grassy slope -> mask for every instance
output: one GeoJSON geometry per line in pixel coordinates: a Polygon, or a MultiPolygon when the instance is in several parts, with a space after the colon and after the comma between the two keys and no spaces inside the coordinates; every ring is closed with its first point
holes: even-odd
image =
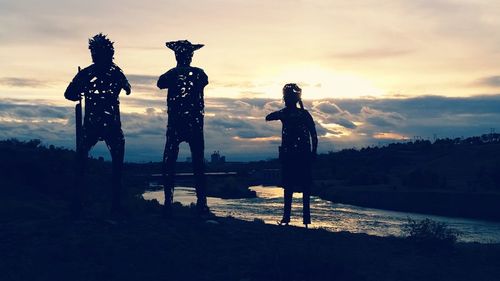
{"type": "Polygon", "coordinates": [[[76,221],[67,220],[64,202],[24,190],[2,196],[0,207],[0,280],[270,280],[495,280],[500,275],[500,245],[459,244],[453,249],[429,249],[398,238],[382,238],[359,234],[341,233],[331,233],[321,230],[308,230],[292,227],[286,228],[225,218],[217,225],[206,223],[197,219],[188,208],[176,206],[174,219],[166,221],[159,216],[159,206],[152,202],[146,202],[140,199],[131,199],[128,203],[131,215],[127,218],[109,222],[105,209],[98,202],[88,207],[86,218],[76,221]]]}

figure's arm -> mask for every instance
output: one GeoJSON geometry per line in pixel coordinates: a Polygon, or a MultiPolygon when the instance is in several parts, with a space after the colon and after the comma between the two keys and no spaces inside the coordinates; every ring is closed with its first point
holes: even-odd
{"type": "Polygon", "coordinates": [[[316,130],[314,121],[311,115],[308,112],[308,119],[309,119],[308,123],[308,127],[312,142],[312,151],[313,155],[316,155],[317,153],[318,141],[317,132],[316,130]]]}
{"type": "Polygon", "coordinates": [[[208,77],[204,71],[202,69],[200,77],[202,87],[204,87],[209,84],[208,77]]]}
{"type": "Polygon", "coordinates": [[[123,78],[122,79],[122,89],[125,90],[126,94],[126,95],[130,95],[131,93],[131,86],[128,80],[124,74],[122,73],[123,78]]]}
{"type": "Polygon", "coordinates": [[[127,79],[126,82],[123,88],[128,96],[129,95],[131,94],[131,86],[129,82],[128,81],[127,79]]]}
{"type": "Polygon", "coordinates": [[[168,88],[168,84],[167,80],[168,82],[167,76],[168,72],[160,76],[157,82],[157,87],[160,89],[164,89],[168,88]]]}
{"type": "Polygon", "coordinates": [[[129,95],[130,95],[131,91],[131,86],[122,69],[116,65],[115,66],[117,72],[114,72],[113,75],[118,82],[121,88],[120,91],[121,89],[125,90],[126,94],[129,95]]]}
{"type": "Polygon", "coordinates": [[[200,75],[198,76],[199,80],[200,83],[197,83],[195,84],[199,84],[201,88],[199,89],[200,95],[200,107],[203,114],[204,112],[204,88],[207,84],[208,86],[208,77],[202,69],[200,69],[201,71],[200,75]]]}
{"type": "Polygon", "coordinates": [[[281,118],[281,109],[280,111],[276,111],[271,113],[266,116],[266,121],[280,120],[281,118]]]}
{"type": "Polygon", "coordinates": [[[318,140],[318,139],[315,127],[312,128],[314,129],[310,131],[311,136],[312,140],[312,152],[315,156],[317,154],[318,140]]]}
{"type": "Polygon", "coordinates": [[[79,74],[76,74],[72,81],[69,84],[64,94],[65,98],[72,101],[76,101],[80,100],[82,91],[81,72],[77,73],[79,74]]]}
{"type": "Polygon", "coordinates": [[[199,92],[203,93],[204,88],[208,85],[208,77],[205,72],[201,69],[199,68],[193,67],[190,76],[192,77],[188,78],[193,82],[195,92],[199,92]]]}

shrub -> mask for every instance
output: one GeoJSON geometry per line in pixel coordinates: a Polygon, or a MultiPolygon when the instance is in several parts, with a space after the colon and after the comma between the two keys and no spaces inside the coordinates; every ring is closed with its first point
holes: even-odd
{"type": "Polygon", "coordinates": [[[434,245],[453,245],[457,240],[460,235],[460,232],[456,230],[449,227],[446,223],[434,221],[428,218],[419,221],[408,218],[407,223],[402,226],[402,232],[406,235],[407,239],[417,242],[422,243],[434,245]]]}
{"type": "Polygon", "coordinates": [[[265,224],[265,221],[259,218],[254,218],[253,222],[256,223],[261,224],[265,224]]]}

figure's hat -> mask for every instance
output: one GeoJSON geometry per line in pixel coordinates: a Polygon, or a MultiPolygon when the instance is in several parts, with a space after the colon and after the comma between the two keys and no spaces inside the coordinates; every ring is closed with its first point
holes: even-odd
{"type": "Polygon", "coordinates": [[[166,46],[175,52],[176,54],[191,53],[203,47],[205,45],[201,44],[193,44],[187,40],[180,40],[176,41],[166,42],[166,46]]]}

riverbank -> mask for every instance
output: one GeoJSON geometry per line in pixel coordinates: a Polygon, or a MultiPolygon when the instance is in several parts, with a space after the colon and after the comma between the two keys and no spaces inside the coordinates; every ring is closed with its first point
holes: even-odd
{"type": "Polygon", "coordinates": [[[388,210],[418,213],[445,216],[487,220],[496,221],[500,221],[500,193],[472,192],[460,192],[432,190],[404,190],[386,185],[360,186],[338,186],[319,183],[320,187],[315,189],[315,193],[322,199],[337,203],[349,204],[358,206],[388,210]]]}
{"type": "Polygon", "coordinates": [[[442,280],[494,280],[500,275],[500,244],[457,243],[453,248],[430,248],[399,238],[386,238],[344,232],[332,233],[327,231],[269,225],[258,222],[247,222],[229,218],[218,218],[216,223],[199,220],[190,209],[176,204],[173,218],[167,221],[160,216],[160,206],[154,201],[146,201],[134,196],[127,199],[128,216],[118,218],[108,215],[105,201],[95,201],[87,207],[84,219],[73,221],[68,219],[65,202],[27,189],[17,188],[4,194],[0,200],[0,250],[2,257],[0,264],[0,280],[226,280],[442,280]]]}
{"type": "MultiPolygon", "coordinates": [[[[249,189],[247,178],[236,175],[231,177],[223,178],[221,177],[211,178],[207,176],[206,194],[210,197],[214,197],[224,199],[232,199],[255,198],[257,196],[255,192],[249,189]]],[[[144,186],[148,186],[147,190],[142,191],[158,191],[163,190],[163,185],[159,183],[158,177],[152,182],[148,176],[142,177],[142,181],[144,182],[144,186]]],[[[180,186],[184,184],[186,186],[194,186],[195,185],[194,181],[191,179],[187,181],[176,181],[176,186],[180,186]]]]}
{"type": "MultiPolygon", "coordinates": [[[[403,237],[402,229],[408,224],[409,218],[418,221],[428,219],[446,224],[450,228],[460,232],[458,240],[459,242],[500,243],[500,223],[469,219],[446,217],[405,212],[392,211],[362,207],[352,205],[335,203],[313,196],[310,203],[312,222],[311,228],[319,228],[333,232],[341,232],[362,233],[385,237],[392,236],[403,237]]],[[[241,199],[224,199],[208,197],[208,203],[211,209],[217,216],[224,217],[229,216],[248,221],[258,218],[269,224],[275,224],[282,217],[283,209],[283,189],[278,187],[268,187],[257,186],[250,188],[257,192],[257,198],[241,199]]],[[[178,187],[175,191],[174,200],[185,206],[189,206],[197,201],[194,188],[184,187],[178,187]]],[[[302,194],[294,194],[292,201],[292,208],[291,225],[302,226],[302,194]]],[[[143,194],[143,198],[147,200],[156,200],[160,203],[164,201],[163,191],[148,191],[143,194]]]]}

